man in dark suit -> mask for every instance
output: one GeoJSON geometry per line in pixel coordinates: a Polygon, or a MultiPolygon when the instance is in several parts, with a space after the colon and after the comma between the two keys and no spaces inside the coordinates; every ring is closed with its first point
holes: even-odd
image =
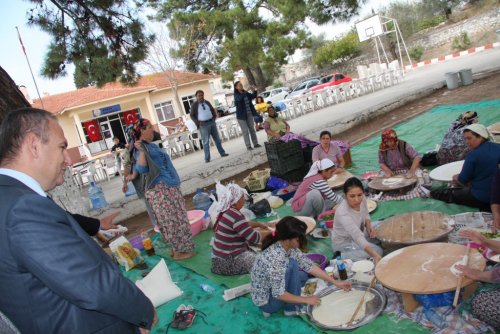
{"type": "Polygon", "coordinates": [[[206,163],[210,162],[210,150],[209,141],[211,135],[219,153],[223,158],[224,157],[229,155],[223,149],[215,120],[217,117],[217,113],[211,104],[204,99],[204,92],[201,90],[197,90],[195,94],[197,100],[191,106],[190,116],[200,131],[201,138],[204,151],[205,159],[206,163]]]}
{"type": "Polygon", "coordinates": [[[44,110],[25,108],[10,112],[5,118],[0,129],[0,309],[22,333],[113,333],[117,334],[147,332],[157,321],[155,310],[147,297],[130,281],[123,276],[119,269],[97,244],[86,233],[71,216],[46,196],[46,192],[63,182],[65,169],[71,163],[66,149],[67,143],[62,130],[54,116],[44,110]]]}

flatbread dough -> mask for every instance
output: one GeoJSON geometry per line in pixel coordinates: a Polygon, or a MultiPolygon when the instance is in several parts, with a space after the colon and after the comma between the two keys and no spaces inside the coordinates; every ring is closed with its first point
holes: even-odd
{"type": "Polygon", "coordinates": [[[356,272],[367,272],[373,269],[374,268],[374,264],[372,261],[366,260],[362,260],[360,261],[354,262],[351,268],[351,271],[356,272]]]}
{"type": "Polygon", "coordinates": [[[462,259],[462,260],[456,262],[450,267],[450,271],[456,276],[459,276],[462,272],[458,270],[455,266],[460,264],[466,266],[468,261],[467,256],[464,256],[462,259]]]}
{"type": "Polygon", "coordinates": [[[387,178],[382,180],[382,184],[387,186],[394,185],[401,182],[402,180],[402,178],[387,178]]]}
{"type": "MultiPolygon", "coordinates": [[[[345,291],[335,292],[321,298],[321,304],[313,309],[312,314],[314,319],[323,325],[332,327],[341,326],[348,323],[361,299],[365,291],[357,290],[352,290],[348,292],[345,291]]],[[[365,296],[364,301],[354,321],[362,319],[365,315],[366,303],[370,301],[376,296],[369,292],[365,296]]]]}

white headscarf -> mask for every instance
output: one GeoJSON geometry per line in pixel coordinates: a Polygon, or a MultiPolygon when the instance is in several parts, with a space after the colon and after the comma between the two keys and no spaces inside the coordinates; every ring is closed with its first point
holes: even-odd
{"type": "Polygon", "coordinates": [[[325,170],[329,168],[337,166],[329,159],[325,158],[325,159],[320,160],[313,163],[308,173],[305,177],[305,178],[316,175],[317,174],[321,171],[325,170]]]}
{"type": "Polygon", "coordinates": [[[248,196],[247,191],[238,185],[233,183],[230,183],[225,186],[218,181],[216,183],[216,191],[218,200],[212,204],[213,208],[213,212],[217,218],[219,214],[227,210],[234,204],[243,196],[248,196]]]}
{"type": "Polygon", "coordinates": [[[477,134],[487,140],[494,142],[494,138],[492,134],[490,132],[484,125],[476,123],[477,124],[472,124],[467,126],[464,130],[469,130],[477,134]]]}

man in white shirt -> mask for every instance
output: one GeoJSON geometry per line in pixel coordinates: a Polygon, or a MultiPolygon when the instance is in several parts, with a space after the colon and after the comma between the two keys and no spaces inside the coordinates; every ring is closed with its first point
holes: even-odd
{"type": "Polygon", "coordinates": [[[192,104],[191,108],[190,117],[196,125],[200,132],[203,147],[205,156],[205,161],[206,163],[210,162],[210,149],[209,142],[210,136],[212,136],[219,154],[223,157],[229,156],[222,147],[220,138],[215,120],[217,117],[217,113],[211,104],[204,99],[204,93],[202,90],[198,90],[195,94],[197,100],[192,104]]]}

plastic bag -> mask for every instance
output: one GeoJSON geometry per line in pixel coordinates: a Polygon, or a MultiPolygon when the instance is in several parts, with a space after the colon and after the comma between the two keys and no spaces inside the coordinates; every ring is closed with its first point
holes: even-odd
{"type": "Polygon", "coordinates": [[[267,199],[272,209],[274,209],[278,208],[284,204],[284,200],[277,196],[271,196],[267,199]]]}
{"type": "Polygon", "coordinates": [[[125,267],[125,270],[128,271],[137,265],[143,263],[144,259],[140,256],[140,252],[134,248],[128,240],[124,236],[120,236],[120,237],[113,241],[110,245],[110,249],[119,264],[125,267]]]}
{"type": "Polygon", "coordinates": [[[260,218],[266,216],[267,214],[272,212],[271,206],[270,206],[269,202],[265,199],[263,199],[250,206],[249,209],[255,214],[257,218],[260,218]]]}
{"type": "Polygon", "coordinates": [[[251,221],[255,219],[256,219],[256,217],[254,213],[250,210],[246,208],[241,208],[240,211],[245,217],[245,218],[247,221],[251,221]]]}
{"type": "Polygon", "coordinates": [[[267,182],[267,187],[274,190],[277,189],[282,189],[288,187],[288,182],[282,179],[275,176],[270,176],[267,182]]]}

